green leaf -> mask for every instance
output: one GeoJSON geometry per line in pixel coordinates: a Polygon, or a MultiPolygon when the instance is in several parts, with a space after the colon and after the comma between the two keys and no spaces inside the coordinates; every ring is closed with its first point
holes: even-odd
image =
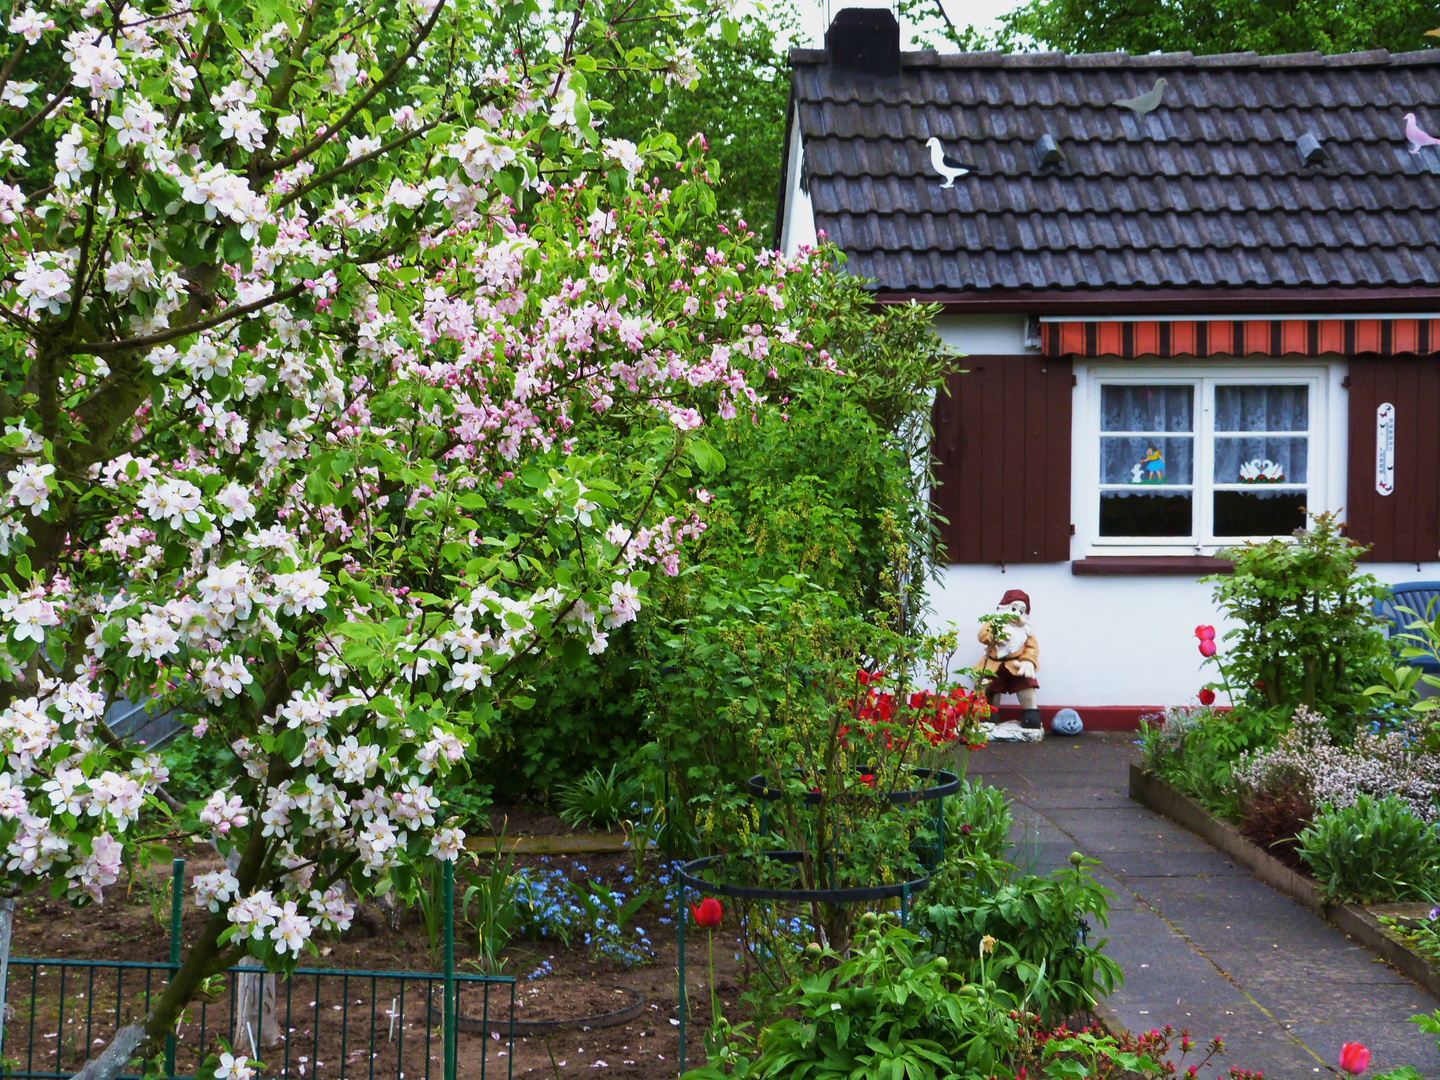
{"type": "Polygon", "coordinates": [[[724,471],[727,463],[723,454],[709,442],[700,438],[693,438],[689,444],[690,453],[696,464],[704,474],[711,475],[724,471]]]}

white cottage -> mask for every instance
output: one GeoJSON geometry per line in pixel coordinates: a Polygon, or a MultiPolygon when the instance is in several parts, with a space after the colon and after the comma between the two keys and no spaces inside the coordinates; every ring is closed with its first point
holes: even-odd
{"type": "Polygon", "coordinates": [[[847,254],[849,271],[875,282],[880,303],[918,299],[943,305],[936,330],[970,360],[935,406],[937,495],[949,565],[933,602],[940,617],[968,628],[1010,588],[1028,592],[1041,653],[1041,712],[1075,706],[1091,728],[1126,729],[1161,706],[1192,701],[1205,679],[1192,630],[1220,620],[1199,577],[1228,567],[1215,553],[1242,540],[1290,534],[1310,511],[1341,511],[1352,538],[1372,546],[1370,569],[1385,583],[1440,580],[1440,149],[1409,150],[1405,114],[1440,134],[1440,51],[1280,56],[1098,55],[901,52],[896,20],[887,10],[851,9],[839,13],[821,50],[796,50],[777,234],[788,253],[825,236],[847,254]],[[947,185],[925,145],[930,138],[970,171],[947,185]],[[1160,89],[1160,105],[1145,114],[1112,103],[1160,89]]]}

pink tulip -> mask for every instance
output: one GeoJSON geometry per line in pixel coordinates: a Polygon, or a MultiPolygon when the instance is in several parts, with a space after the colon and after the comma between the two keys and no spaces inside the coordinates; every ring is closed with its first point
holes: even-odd
{"type": "Polygon", "coordinates": [[[1343,1043],[1339,1059],[1339,1064],[1342,1069],[1354,1076],[1364,1072],[1369,1067],[1370,1053],[1362,1043],[1343,1043]]]}
{"type": "Polygon", "coordinates": [[[1217,650],[1214,641],[1210,639],[1202,639],[1199,644],[1199,650],[1202,656],[1207,657],[1213,656],[1217,650]]]}
{"type": "Polygon", "coordinates": [[[1199,640],[1214,640],[1217,635],[1213,626],[1205,625],[1196,626],[1195,635],[1199,640]]]}

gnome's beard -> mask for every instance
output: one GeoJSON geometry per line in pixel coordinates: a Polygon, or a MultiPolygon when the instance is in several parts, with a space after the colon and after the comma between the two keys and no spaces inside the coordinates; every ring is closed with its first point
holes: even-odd
{"type": "Polygon", "coordinates": [[[1021,616],[1019,622],[1013,623],[1007,626],[1003,636],[999,641],[999,656],[1012,656],[1020,652],[1024,646],[1027,638],[1031,636],[1028,618],[1021,616]]]}

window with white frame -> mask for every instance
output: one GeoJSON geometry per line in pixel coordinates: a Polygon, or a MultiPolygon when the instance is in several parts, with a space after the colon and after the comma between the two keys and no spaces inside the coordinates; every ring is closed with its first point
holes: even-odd
{"type": "Polygon", "coordinates": [[[1307,508],[1323,506],[1322,380],[1318,374],[1305,376],[1269,372],[1219,371],[1212,375],[1136,374],[1132,368],[1121,373],[1093,372],[1091,382],[1093,451],[1099,483],[1086,494],[1092,505],[1092,535],[1095,546],[1215,546],[1288,534],[1305,524],[1307,508]]]}

